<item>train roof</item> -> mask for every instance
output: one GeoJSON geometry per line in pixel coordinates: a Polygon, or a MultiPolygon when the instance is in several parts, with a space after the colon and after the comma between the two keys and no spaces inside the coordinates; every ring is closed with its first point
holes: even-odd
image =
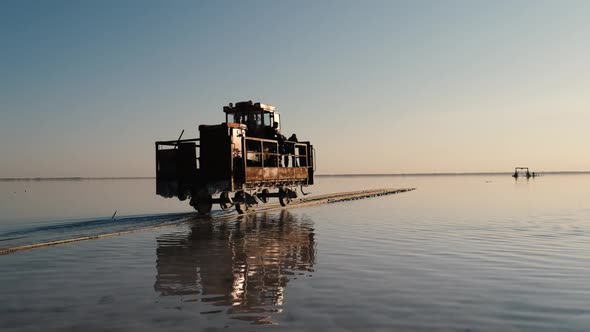
{"type": "Polygon", "coordinates": [[[230,103],[229,106],[224,106],[223,111],[228,114],[231,114],[239,112],[257,112],[261,111],[270,112],[275,112],[275,107],[271,105],[260,103],[261,102],[254,103],[251,101],[245,101],[241,102],[238,102],[234,104],[230,103]]]}

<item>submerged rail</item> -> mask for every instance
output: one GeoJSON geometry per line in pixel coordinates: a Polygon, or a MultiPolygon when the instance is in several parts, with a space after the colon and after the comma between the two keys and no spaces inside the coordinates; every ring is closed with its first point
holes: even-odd
{"type": "Polygon", "coordinates": [[[255,208],[247,213],[246,215],[277,210],[295,208],[321,204],[334,203],[382,196],[395,194],[412,191],[417,188],[390,188],[388,189],[375,189],[336,193],[327,194],[301,198],[293,200],[293,202],[287,207],[283,207],[278,204],[270,204],[260,207],[255,208]]]}
{"type": "MultiPolygon", "coordinates": [[[[396,194],[415,190],[415,188],[392,188],[388,189],[378,189],[355,191],[320,195],[296,199],[287,207],[283,207],[279,204],[270,204],[249,210],[247,214],[239,215],[233,213],[220,216],[213,216],[210,220],[223,220],[233,218],[242,218],[245,216],[264,212],[268,212],[285,209],[290,209],[315,205],[341,202],[375,197],[396,194]]],[[[169,224],[164,225],[157,225],[130,230],[102,234],[92,235],[60,240],[23,245],[5,248],[0,249],[0,255],[4,255],[20,251],[28,250],[70,243],[103,238],[116,236],[146,231],[168,226],[172,226],[169,224]]],[[[187,218],[184,222],[192,220],[187,218]]]]}

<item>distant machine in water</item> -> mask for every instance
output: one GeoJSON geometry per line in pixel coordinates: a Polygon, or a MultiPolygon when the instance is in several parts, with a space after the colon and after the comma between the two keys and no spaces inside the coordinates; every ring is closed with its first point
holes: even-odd
{"type": "Polygon", "coordinates": [[[534,172],[530,172],[528,167],[515,167],[515,171],[512,175],[516,180],[519,176],[523,176],[527,178],[528,179],[532,177],[534,178],[539,175],[538,173],[534,172]]]}

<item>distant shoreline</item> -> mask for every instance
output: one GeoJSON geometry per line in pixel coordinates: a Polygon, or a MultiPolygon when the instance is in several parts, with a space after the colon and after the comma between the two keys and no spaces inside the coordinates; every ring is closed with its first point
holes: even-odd
{"type": "MultiPolygon", "coordinates": [[[[321,177],[336,177],[359,176],[424,176],[467,176],[490,175],[512,175],[514,172],[449,172],[444,172],[442,173],[392,173],[370,174],[361,174],[363,173],[356,174],[352,173],[348,174],[327,174],[315,175],[321,177]]],[[[570,175],[579,174],[590,174],[590,171],[538,171],[540,172],[535,171],[536,174],[541,175],[565,175],[572,174],[570,175]]]]}
{"type": "Polygon", "coordinates": [[[94,180],[122,180],[145,179],[155,179],[155,177],[37,177],[35,178],[0,178],[0,181],[73,181],[94,180]]]}
{"type": "MultiPolygon", "coordinates": [[[[316,177],[368,177],[391,176],[470,176],[493,175],[509,175],[514,172],[457,172],[455,173],[445,172],[443,173],[377,173],[373,174],[359,173],[333,174],[317,174],[316,177]]],[[[145,177],[128,177],[46,177],[24,178],[0,178],[0,181],[72,181],[95,180],[125,180],[148,179],[155,179],[155,176],[145,177]]],[[[565,175],[586,174],[590,174],[590,171],[547,171],[545,172],[535,172],[540,175],[565,175]]]]}

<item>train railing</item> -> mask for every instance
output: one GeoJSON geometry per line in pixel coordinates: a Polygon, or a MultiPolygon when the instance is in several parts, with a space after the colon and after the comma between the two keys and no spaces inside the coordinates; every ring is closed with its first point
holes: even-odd
{"type": "Polygon", "coordinates": [[[285,141],[281,144],[275,140],[250,137],[245,137],[246,153],[246,166],[261,167],[307,167],[309,164],[309,158],[307,150],[307,144],[295,142],[285,141]]]}

